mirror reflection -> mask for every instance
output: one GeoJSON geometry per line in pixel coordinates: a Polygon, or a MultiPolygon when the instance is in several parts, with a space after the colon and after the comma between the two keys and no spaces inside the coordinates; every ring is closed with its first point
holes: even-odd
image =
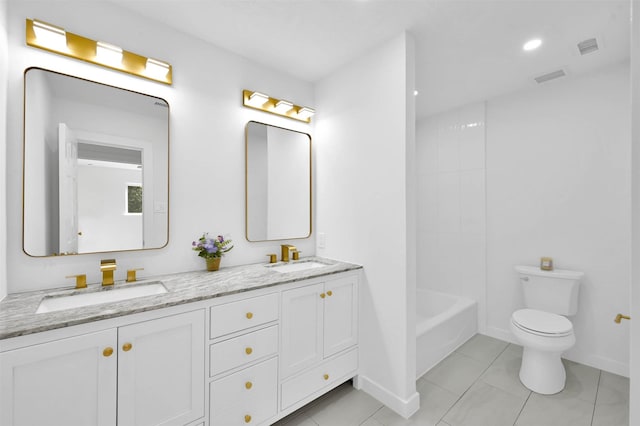
{"type": "Polygon", "coordinates": [[[23,250],[30,256],[63,255],[157,248],[165,246],[168,241],[168,172],[169,110],[167,102],[162,99],[38,68],[25,70],[23,250]]]}
{"type": "Polygon", "coordinates": [[[252,121],[246,125],[246,236],[249,241],[259,241],[304,238],[311,236],[311,138],[308,134],[252,121]]]}

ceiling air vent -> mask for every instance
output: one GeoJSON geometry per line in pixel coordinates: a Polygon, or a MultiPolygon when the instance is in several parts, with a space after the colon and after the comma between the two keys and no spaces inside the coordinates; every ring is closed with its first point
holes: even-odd
{"type": "Polygon", "coordinates": [[[596,51],[600,49],[599,48],[596,38],[592,38],[583,41],[577,44],[577,46],[581,55],[585,55],[596,51]]]}
{"type": "Polygon", "coordinates": [[[534,78],[537,83],[542,83],[558,78],[562,77],[566,75],[566,73],[562,69],[556,71],[539,76],[534,78]]]}

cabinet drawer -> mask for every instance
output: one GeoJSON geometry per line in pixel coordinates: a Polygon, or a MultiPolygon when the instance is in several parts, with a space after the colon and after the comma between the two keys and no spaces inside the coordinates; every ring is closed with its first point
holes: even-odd
{"type": "Polygon", "coordinates": [[[278,326],[272,326],[267,328],[249,333],[214,344],[210,346],[210,376],[214,376],[221,373],[255,360],[272,355],[277,353],[278,347],[278,326]]]}
{"type": "Polygon", "coordinates": [[[212,307],[210,313],[210,338],[214,338],[269,322],[277,320],[279,311],[278,300],[278,294],[271,294],[242,300],[212,307]]]}
{"type": "Polygon", "coordinates": [[[339,380],[343,380],[349,378],[349,374],[357,372],[358,360],[357,349],[355,349],[309,370],[293,378],[282,384],[281,405],[282,410],[286,409],[297,402],[330,385],[335,383],[339,380]]]}
{"type": "Polygon", "coordinates": [[[210,383],[210,417],[212,426],[227,426],[251,424],[256,425],[276,415],[277,411],[277,358],[273,358],[210,383]]]}

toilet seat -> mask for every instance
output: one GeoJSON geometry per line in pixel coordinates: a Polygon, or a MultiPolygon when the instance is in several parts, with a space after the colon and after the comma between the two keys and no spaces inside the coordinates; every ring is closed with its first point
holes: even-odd
{"type": "Polygon", "coordinates": [[[554,337],[563,337],[573,334],[573,329],[572,324],[567,318],[560,315],[533,309],[521,309],[513,313],[512,318],[513,325],[525,332],[541,336],[554,337]]]}

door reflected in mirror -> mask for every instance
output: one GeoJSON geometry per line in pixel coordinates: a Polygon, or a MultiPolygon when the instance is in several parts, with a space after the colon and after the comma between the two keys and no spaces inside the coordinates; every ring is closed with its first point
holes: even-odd
{"type": "Polygon", "coordinates": [[[167,102],[159,98],[37,68],[25,70],[23,250],[30,256],[46,256],[161,248],[168,243],[168,176],[169,110],[167,102]]]}
{"type": "Polygon", "coordinates": [[[311,138],[308,134],[253,121],[249,121],[246,127],[246,238],[250,241],[259,241],[306,238],[311,235],[311,138]]]}

